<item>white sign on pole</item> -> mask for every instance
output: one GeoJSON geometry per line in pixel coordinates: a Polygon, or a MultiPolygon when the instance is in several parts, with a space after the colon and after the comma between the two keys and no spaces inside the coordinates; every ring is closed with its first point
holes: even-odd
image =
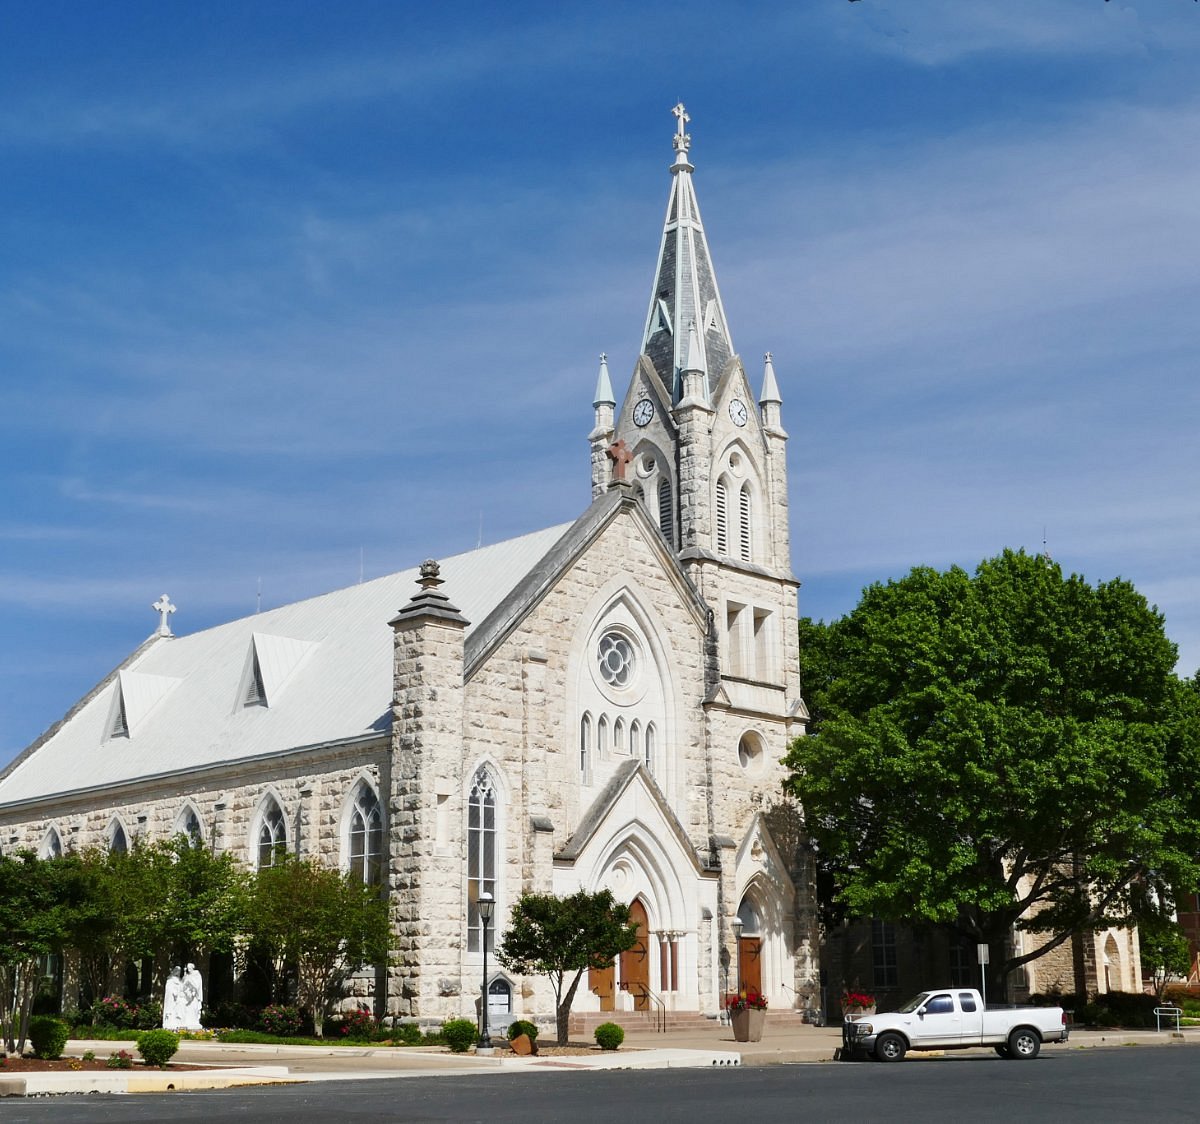
{"type": "Polygon", "coordinates": [[[990,963],[989,952],[989,945],[986,943],[979,943],[977,946],[977,961],[979,965],[986,965],[990,963]]]}

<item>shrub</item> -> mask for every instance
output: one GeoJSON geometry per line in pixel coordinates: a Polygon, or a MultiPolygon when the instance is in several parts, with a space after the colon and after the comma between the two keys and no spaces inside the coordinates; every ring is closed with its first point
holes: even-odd
{"type": "Polygon", "coordinates": [[[106,1062],[107,1068],[114,1069],[128,1069],[132,1068],[133,1058],[131,1054],[123,1049],[115,1053],[110,1055],[106,1062]]]}
{"type": "Polygon", "coordinates": [[[340,1036],[345,1038],[357,1040],[370,1040],[374,1035],[377,1029],[377,1023],[369,1009],[362,1006],[346,1013],[341,1019],[340,1036]]]}
{"type": "Polygon", "coordinates": [[[510,1041],[524,1033],[531,1041],[536,1041],[538,1034],[538,1029],[535,1024],[527,1020],[516,1020],[508,1027],[507,1036],[510,1041]]]}
{"type": "Polygon", "coordinates": [[[137,1007],[128,1003],[123,999],[115,996],[105,996],[93,1008],[93,1015],[98,1025],[127,1029],[134,1027],[137,1016],[137,1007]]]}
{"type": "Polygon", "coordinates": [[[261,1030],[265,1033],[281,1037],[288,1037],[298,1035],[303,1025],[303,1016],[297,1007],[286,1005],[272,1005],[263,1009],[259,1017],[258,1024],[261,1030]]]}
{"type": "Polygon", "coordinates": [[[418,1023],[400,1023],[392,1027],[391,1035],[392,1041],[397,1041],[407,1046],[418,1046],[423,1044],[424,1037],[418,1023]]]}
{"type": "Polygon", "coordinates": [[[144,1031],[137,1037],[137,1048],[147,1066],[165,1067],[177,1051],[179,1046],[179,1036],[171,1031],[162,1028],[144,1031]]]}
{"type": "Polygon", "coordinates": [[[95,1052],[88,1050],[81,1055],[81,1060],[85,1062],[90,1062],[95,1060],[95,1052]]]}
{"type": "Polygon", "coordinates": [[[443,1025],[441,1033],[443,1038],[451,1051],[459,1053],[466,1052],[479,1036],[473,1020],[460,1018],[450,1020],[443,1025]]]}
{"type": "Polygon", "coordinates": [[[622,1044],[624,1037],[624,1031],[618,1024],[607,1022],[596,1027],[594,1034],[597,1044],[604,1050],[615,1050],[622,1044]]]}
{"type": "Polygon", "coordinates": [[[151,1030],[161,1028],[162,1024],[163,1014],[161,1003],[155,1000],[150,1000],[134,1008],[133,1019],[133,1025],[140,1030],[151,1030]]]}
{"type": "Polygon", "coordinates": [[[28,1036],[36,1057],[40,1059],[56,1059],[60,1058],[70,1034],[70,1027],[66,1022],[51,1016],[38,1015],[31,1018],[28,1025],[28,1036]]]}

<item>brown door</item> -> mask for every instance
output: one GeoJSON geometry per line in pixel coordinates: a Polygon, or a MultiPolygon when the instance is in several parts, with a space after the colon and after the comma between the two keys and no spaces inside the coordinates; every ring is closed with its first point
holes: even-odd
{"type": "Polygon", "coordinates": [[[752,988],[760,993],[762,988],[761,971],[761,937],[740,937],[739,942],[738,957],[740,986],[744,989],[752,988]]]}
{"type": "Polygon", "coordinates": [[[630,908],[630,922],[638,924],[637,943],[629,950],[620,954],[620,965],[621,987],[633,994],[635,1009],[641,1011],[650,1010],[649,993],[650,968],[649,963],[649,936],[646,910],[639,899],[635,899],[630,908]]]}
{"type": "Polygon", "coordinates": [[[614,965],[610,965],[603,969],[589,969],[588,987],[599,997],[601,1011],[615,1011],[614,992],[614,965]]]}

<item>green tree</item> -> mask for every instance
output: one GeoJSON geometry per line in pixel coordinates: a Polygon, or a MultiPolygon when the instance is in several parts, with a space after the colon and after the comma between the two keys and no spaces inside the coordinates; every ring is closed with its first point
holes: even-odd
{"type": "Polygon", "coordinates": [[[1193,951],[1186,935],[1179,923],[1169,917],[1156,915],[1142,921],[1139,927],[1141,961],[1144,975],[1153,981],[1156,1000],[1161,1002],[1165,988],[1172,979],[1187,979],[1193,965],[1193,951]]]}
{"type": "Polygon", "coordinates": [[[250,932],[253,940],[271,959],[278,976],[289,970],[294,973],[298,1004],[311,1015],[317,1037],[323,1035],[323,1024],[341,993],[342,984],[351,973],[368,964],[383,964],[388,959],[389,929],[387,909],[378,888],[316,862],[282,855],[274,865],[260,869],[255,878],[250,913],[250,932]]]}
{"type": "Polygon", "coordinates": [[[77,866],[70,857],[40,861],[32,852],[22,852],[11,856],[0,856],[0,1023],[0,1032],[6,1052],[20,1053],[24,1046],[30,1013],[41,979],[40,965],[44,957],[61,953],[65,936],[69,930],[72,905],[72,879],[77,866]]]}
{"type": "Polygon", "coordinates": [[[1122,579],[1092,586],[1043,557],[1008,550],[975,570],[916,568],[902,580],[870,586],[853,613],[829,626],[806,624],[816,658],[804,677],[816,723],[788,752],[789,788],[804,806],[809,830],[835,880],[837,901],[852,915],[940,925],[991,947],[993,982],[1003,987],[1009,972],[1064,943],[1073,933],[1139,921],[1152,895],[1169,905],[1172,887],[1200,884],[1200,789],[1193,783],[1200,761],[1197,692],[1172,674],[1177,651],[1164,634],[1162,616],[1122,579]],[[1013,926],[1037,934],[1029,951],[1007,958],[1005,941],[1013,926]]]}
{"type": "Polygon", "coordinates": [[[607,889],[594,894],[581,890],[566,897],[544,894],[526,894],[513,906],[510,925],[496,951],[497,960],[510,970],[522,974],[547,974],[555,993],[557,1041],[560,1046],[567,1044],[569,1016],[574,997],[584,971],[590,968],[605,969],[618,954],[633,947],[637,939],[637,925],[629,923],[629,908],[614,901],[607,889]]]}

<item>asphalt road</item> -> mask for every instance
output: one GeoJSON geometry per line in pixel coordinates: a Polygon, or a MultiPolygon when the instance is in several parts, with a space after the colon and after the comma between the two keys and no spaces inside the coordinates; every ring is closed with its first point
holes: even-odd
{"type": "Polygon", "coordinates": [[[0,1102],[1,1124],[154,1121],[287,1121],[437,1121],[536,1122],[737,1121],[742,1122],[875,1120],[928,1124],[1045,1121],[1066,1124],[1127,1121],[1134,1124],[1200,1120],[1200,1047],[1181,1046],[1049,1051],[1033,1062],[1004,1061],[988,1053],[974,1052],[886,1065],[876,1063],[780,1065],[738,1069],[476,1074],[447,1077],[420,1077],[158,1095],[92,1095],[0,1102]]]}

